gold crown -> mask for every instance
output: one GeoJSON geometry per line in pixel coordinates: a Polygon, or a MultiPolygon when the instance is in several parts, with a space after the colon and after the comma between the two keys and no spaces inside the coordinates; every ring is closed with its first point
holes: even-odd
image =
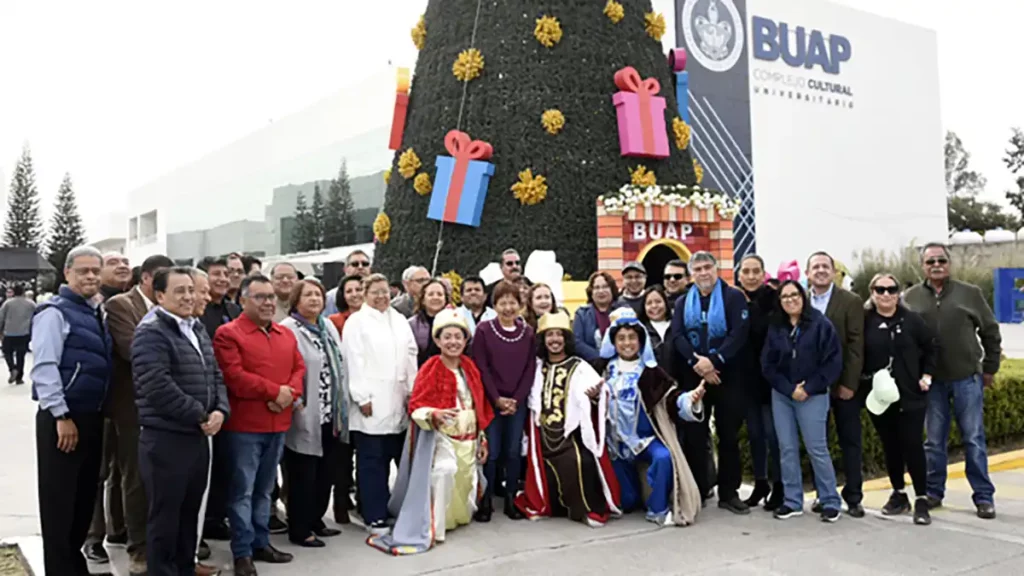
{"type": "Polygon", "coordinates": [[[563,311],[545,313],[538,321],[538,328],[537,333],[540,334],[553,329],[560,329],[571,333],[572,329],[568,315],[563,311]]]}

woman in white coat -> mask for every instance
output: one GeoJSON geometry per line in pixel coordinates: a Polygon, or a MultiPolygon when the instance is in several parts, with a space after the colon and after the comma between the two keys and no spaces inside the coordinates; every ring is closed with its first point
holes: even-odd
{"type": "Polygon", "coordinates": [[[295,334],[299,351],[306,367],[303,396],[298,410],[293,411],[292,424],[285,438],[286,472],[290,489],[288,508],[289,539],[292,543],[306,547],[324,547],[324,542],[318,538],[339,535],[341,530],[327,527],[323,521],[330,499],[335,473],[336,451],[349,442],[349,402],[342,361],[340,336],[332,323],[321,318],[326,295],[323,287],[316,279],[304,279],[294,286],[289,301],[289,315],[280,324],[295,334]]]}
{"type": "Polygon", "coordinates": [[[400,460],[408,422],[408,400],[417,371],[417,345],[407,319],[390,306],[388,278],[381,274],[373,274],[364,280],[365,304],[345,322],[342,337],[342,347],[352,405],[350,409],[350,425],[355,441],[360,512],[368,529],[374,534],[387,534],[390,466],[400,460]]]}

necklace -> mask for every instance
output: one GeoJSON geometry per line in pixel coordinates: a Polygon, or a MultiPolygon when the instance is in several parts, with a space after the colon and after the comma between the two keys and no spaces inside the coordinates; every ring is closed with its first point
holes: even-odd
{"type": "MultiPolygon", "coordinates": [[[[520,329],[517,336],[511,338],[504,335],[501,333],[505,330],[497,325],[499,321],[496,319],[491,322],[491,328],[493,333],[501,340],[510,344],[515,343],[522,339],[525,334],[525,329],[520,329]]],[[[517,321],[517,328],[521,328],[520,327],[517,321]]]]}

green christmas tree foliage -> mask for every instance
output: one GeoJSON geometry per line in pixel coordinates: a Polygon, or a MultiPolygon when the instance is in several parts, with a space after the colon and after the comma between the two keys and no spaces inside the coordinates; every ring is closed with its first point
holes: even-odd
{"type": "Polygon", "coordinates": [[[318,250],[323,248],[324,230],[324,203],[319,184],[314,184],[314,191],[310,211],[311,233],[313,240],[311,250],[318,250]]]}
{"type": "Polygon", "coordinates": [[[57,271],[58,285],[64,283],[63,270],[67,255],[72,249],[86,243],[86,237],[84,227],[79,213],[70,175],[66,173],[57,194],[55,209],[50,225],[50,230],[47,240],[48,259],[57,271]]]}
{"type": "Polygon", "coordinates": [[[39,211],[39,197],[35,182],[35,178],[30,149],[26,145],[17,164],[11,182],[7,216],[4,233],[4,247],[30,248],[38,250],[42,242],[43,226],[39,211]]]}
{"type": "Polygon", "coordinates": [[[535,0],[481,3],[474,37],[478,3],[474,0],[429,0],[424,16],[426,35],[416,63],[402,145],[394,157],[383,210],[391,222],[389,241],[376,247],[374,268],[395,279],[408,264],[432,265],[437,244],[439,223],[426,217],[431,196],[416,194],[413,177],[405,178],[399,172],[398,157],[411,147],[423,165],[418,171],[436,180],[435,157],[449,154],[444,145],[445,134],[456,128],[492,145],[495,171],[491,178],[479,228],[445,223],[437,270],[475,273],[513,246],[525,257],[533,250],[555,250],[567,274],[584,279],[597,267],[596,199],[630,183],[630,172],[640,164],[655,173],[658,184],[696,184],[691,155],[673,145],[672,122],[678,111],[670,67],[660,41],[648,34],[644,16],[653,12],[651,0],[619,0],[625,15],[616,23],[604,13],[606,2],[551,2],[535,0]],[[614,102],[614,73],[627,66],[635,68],[642,78],[655,78],[660,83],[671,155],[661,160],[621,157],[614,102]],[[537,205],[522,204],[510,190],[526,169],[546,178],[547,197],[537,205]],[[461,51],[476,47],[485,61],[479,76],[465,83],[454,76],[452,68],[461,51]],[[549,48],[534,37],[538,18],[556,17],[563,36],[549,48]],[[547,133],[540,119],[546,110],[559,110],[565,118],[564,128],[556,134],[547,133]]]}
{"type": "Polygon", "coordinates": [[[351,193],[351,188],[347,170],[346,162],[343,160],[337,177],[331,181],[327,196],[324,217],[324,247],[329,248],[353,244],[355,239],[354,204],[351,193]]]}
{"type": "Polygon", "coordinates": [[[304,193],[300,191],[297,198],[295,213],[295,225],[293,233],[293,241],[295,246],[295,250],[301,252],[310,251],[316,249],[316,227],[309,208],[306,203],[304,193]]]}

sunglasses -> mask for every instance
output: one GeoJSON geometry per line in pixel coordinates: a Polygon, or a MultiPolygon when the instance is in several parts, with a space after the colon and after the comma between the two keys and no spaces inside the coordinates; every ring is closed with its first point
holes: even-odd
{"type": "Polygon", "coordinates": [[[935,265],[945,265],[950,261],[946,258],[939,257],[941,258],[931,258],[925,261],[925,265],[926,264],[930,266],[935,265]]]}
{"type": "Polygon", "coordinates": [[[873,292],[878,295],[883,295],[887,293],[891,295],[897,295],[900,291],[899,287],[894,285],[895,286],[877,286],[873,287],[873,292]]]}
{"type": "Polygon", "coordinates": [[[520,265],[520,261],[516,260],[517,261],[507,261],[505,262],[505,266],[511,268],[518,268],[520,265]]]}
{"type": "Polygon", "coordinates": [[[666,274],[665,273],[664,278],[668,280],[672,280],[679,281],[687,277],[686,276],[685,274],[680,274],[676,273],[678,274],[666,274]]]}
{"type": "Polygon", "coordinates": [[[370,262],[366,261],[354,261],[349,263],[349,266],[357,268],[369,267],[370,266],[370,262]]]}

